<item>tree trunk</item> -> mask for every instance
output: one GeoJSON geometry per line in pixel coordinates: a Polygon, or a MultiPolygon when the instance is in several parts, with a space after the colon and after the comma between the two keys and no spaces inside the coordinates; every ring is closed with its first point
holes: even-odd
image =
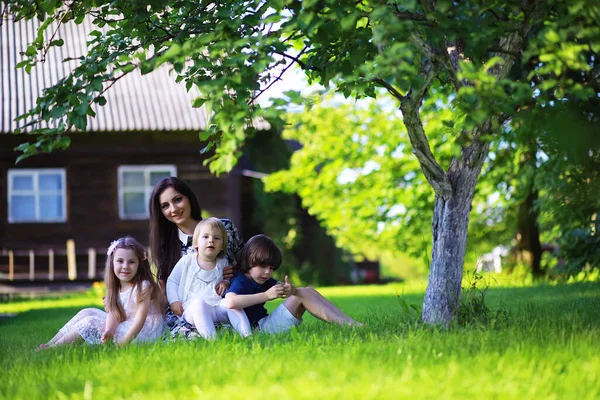
{"type": "MultiPolygon", "coordinates": [[[[414,153],[419,161],[422,171],[436,193],[433,223],[433,236],[432,257],[428,284],[423,305],[422,319],[427,324],[448,326],[454,316],[460,300],[464,260],[467,242],[467,234],[472,200],[479,175],[489,148],[489,141],[480,139],[492,132],[494,124],[503,122],[499,115],[492,116],[470,132],[461,133],[472,142],[468,146],[463,147],[460,159],[454,159],[448,171],[444,172],[432,153],[420,119],[419,110],[426,94],[437,74],[437,68],[443,68],[452,79],[457,91],[470,82],[460,79],[460,61],[465,59],[458,41],[445,41],[445,50],[436,52],[417,34],[412,34],[411,41],[425,57],[421,65],[422,82],[414,86],[403,96],[396,91],[392,91],[401,102],[400,107],[414,153]],[[446,62],[440,64],[438,57],[446,57],[446,62]]],[[[486,71],[498,80],[504,79],[510,71],[515,60],[513,54],[519,54],[523,46],[523,40],[530,28],[529,19],[525,23],[516,25],[513,33],[499,39],[499,46],[502,51],[494,54],[501,61],[496,63],[486,71]]],[[[527,16],[535,11],[535,5],[525,4],[527,16]]]]}
{"type": "Polygon", "coordinates": [[[442,325],[447,326],[451,321],[459,304],[461,293],[461,287],[471,206],[475,188],[489,144],[475,143],[465,151],[468,155],[463,154],[462,160],[467,160],[471,162],[455,161],[447,174],[453,189],[452,197],[445,199],[436,194],[432,227],[433,233],[432,256],[428,284],[423,305],[422,319],[426,323],[434,325],[442,325]]]}
{"type": "Polygon", "coordinates": [[[541,267],[542,249],[538,224],[538,213],[535,208],[535,203],[538,198],[538,192],[535,187],[536,171],[536,157],[538,150],[537,142],[531,138],[527,144],[528,151],[523,152],[519,161],[520,180],[528,180],[523,189],[527,195],[524,201],[519,205],[518,212],[517,242],[516,249],[518,254],[517,258],[527,263],[532,273],[536,277],[543,276],[544,272],[541,267]]]}
{"type": "Polygon", "coordinates": [[[538,192],[534,189],[532,184],[529,194],[523,203],[519,205],[518,222],[518,232],[516,249],[519,253],[519,257],[528,264],[531,269],[532,274],[536,277],[544,276],[544,272],[541,267],[542,252],[542,248],[540,240],[540,234],[537,220],[539,215],[533,206],[538,197],[538,192]]]}

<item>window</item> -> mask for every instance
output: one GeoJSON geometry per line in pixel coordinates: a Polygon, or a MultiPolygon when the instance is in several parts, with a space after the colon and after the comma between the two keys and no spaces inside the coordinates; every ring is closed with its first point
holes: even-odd
{"type": "Polygon", "coordinates": [[[145,219],[149,218],[148,204],[153,188],[157,182],[163,178],[176,175],[176,167],[172,165],[152,165],[150,166],[119,166],[118,171],[119,199],[119,215],[121,219],[145,219]]]}
{"type": "Polygon", "coordinates": [[[22,223],[39,222],[43,223],[66,222],[66,192],[65,169],[48,169],[12,169],[8,171],[8,223],[22,223]]]}

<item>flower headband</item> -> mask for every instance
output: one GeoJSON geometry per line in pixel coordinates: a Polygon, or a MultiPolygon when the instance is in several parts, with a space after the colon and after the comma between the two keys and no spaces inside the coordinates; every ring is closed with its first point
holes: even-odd
{"type": "Polygon", "coordinates": [[[119,245],[119,241],[118,239],[116,240],[111,242],[110,246],[108,248],[107,252],[107,256],[111,256],[114,252],[116,250],[118,243],[119,245]]]}
{"type": "MultiPolygon", "coordinates": [[[[119,244],[120,239],[119,239],[112,241],[108,248],[107,252],[107,256],[111,256],[117,248],[117,247],[119,244]]],[[[145,260],[147,259],[147,255],[145,251],[143,253],[143,260],[145,260]]]]}

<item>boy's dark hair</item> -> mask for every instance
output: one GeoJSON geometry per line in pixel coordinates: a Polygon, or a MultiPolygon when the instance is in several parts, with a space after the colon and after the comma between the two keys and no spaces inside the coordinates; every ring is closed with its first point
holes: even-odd
{"type": "Polygon", "coordinates": [[[282,260],[282,253],[272,239],[265,235],[260,234],[254,236],[248,240],[244,246],[238,254],[238,259],[237,268],[239,272],[246,273],[253,267],[258,266],[271,266],[275,271],[280,267],[282,260]]]}

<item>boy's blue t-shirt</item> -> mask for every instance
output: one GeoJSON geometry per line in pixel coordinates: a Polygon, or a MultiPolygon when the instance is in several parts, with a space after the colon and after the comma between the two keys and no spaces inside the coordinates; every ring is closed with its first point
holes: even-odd
{"type": "MultiPolygon", "coordinates": [[[[259,284],[250,278],[246,277],[243,273],[239,272],[232,279],[230,287],[226,293],[231,292],[240,295],[250,295],[265,292],[277,283],[277,280],[271,278],[263,284],[259,284]]],[[[258,326],[258,321],[268,315],[268,313],[263,302],[243,309],[244,310],[249,320],[250,324],[254,327],[258,326]]]]}

